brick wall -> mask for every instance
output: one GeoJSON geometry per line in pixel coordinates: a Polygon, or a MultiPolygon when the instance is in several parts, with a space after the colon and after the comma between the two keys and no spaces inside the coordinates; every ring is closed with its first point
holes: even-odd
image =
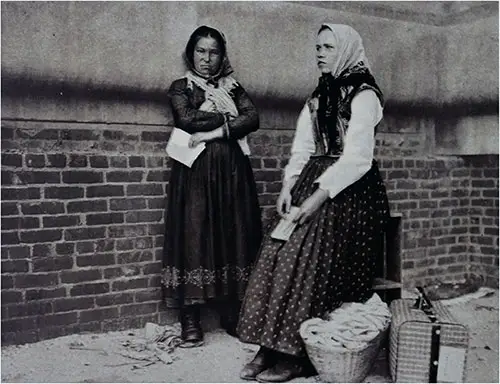
{"type": "MultiPolygon", "coordinates": [[[[84,331],[102,331],[141,327],[148,321],[163,323],[170,318],[161,301],[159,274],[161,267],[165,189],[168,182],[168,162],[164,154],[164,146],[168,136],[168,128],[155,126],[4,121],[2,122],[2,342],[7,343],[24,343],[84,331]]],[[[402,258],[403,278],[406,286],[429,283],[438,280],[458,280],[471,273],[482,274],[489,285],[498,286],[498,156],[450,157],[435,158],[425,155],[426,138],[418,129],[392,133],[388,127],[377,139],[377,155],[388,190],[392,211],[403,214],[402,258]]],[[[265,221],[270,216],[280,189],[281,170],[290,152],[293,130],[261,130],[251,136],[252,160],[265,221]]]]}

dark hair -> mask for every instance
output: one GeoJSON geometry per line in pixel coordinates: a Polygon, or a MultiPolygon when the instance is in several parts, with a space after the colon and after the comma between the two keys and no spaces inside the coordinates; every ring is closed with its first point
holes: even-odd
{"type": "Polygon", "coordinates": [[[332,32],[331,28],[328,26],[324,24],[320,27],[320,28],[318,32],[318,34],[325,30],[331,31],[332,32]]]}
{"type": "Polygon", "coordinates": [[[197,43],[201,38],[205,38],[210,37],[216,40],[218,44],[221,51],[221,57],[224,57],[226,53],[226,48],[224,39],[220,32],[213,28],[206,26],[201,26],[194,31],[191,35],[186,46],[185,54],[188,61],[193,65],[194,49],[197,43]]]}

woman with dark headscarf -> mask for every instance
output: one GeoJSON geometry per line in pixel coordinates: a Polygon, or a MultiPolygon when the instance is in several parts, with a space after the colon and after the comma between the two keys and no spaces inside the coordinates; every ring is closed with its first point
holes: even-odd
{"type": "Polygon", "coordinates": [[[292,205],[300,208],[294,219],[298,225],[287,242],[275,240],[268,236],[264,238],[259,257],[249,282],[238,325],[238,333],[241,341],[261,345],[260,349],[254,359],[244,367],[240,377],[265,382],[280,382],[312,373],[299,332],[301,322],[313,317],[321,317],[338,307],[344,302],[362,302],[371,297],[376,257],[382,253],[382,238],[389,215],[387,194],[376,163],[373,158],[375,130],[382,117],[382,94],[369,70],[361,38],[355,30],[346,25],[325,24],[319,29],[316,46],[317,65],[321,73],[318,86],[309,99],[299,116],[290,159],[285,169],[283,184],[277,206],[279,214],[271,225],[275,226],[281,215],[286,215],[292,205]]]}
{"type": "Polygon", "coordinates": [[[205,142],[206,147],[190,168],[174,160],[169,181],[162,279],[167,305],[180,308],[183,341],[197,343],[204,341],[200,322],[200,305],[214,301],[221,309],[221,325],[234,336],[241,301],[262,236],[260,209],[252,170],[248,156],[251,153],[245,136],[258,129],[259,119],[255,106],[243,88],[231,75],[233,71],[226,54],[226,43],[222,34],[213,28],[202,26],[195,30],[188,41],[185,52],[185,58],[188,70],[183,77],[173,82],[168,93],[176,126],[191,135],[189,145],[193,147],[205,142]]]}

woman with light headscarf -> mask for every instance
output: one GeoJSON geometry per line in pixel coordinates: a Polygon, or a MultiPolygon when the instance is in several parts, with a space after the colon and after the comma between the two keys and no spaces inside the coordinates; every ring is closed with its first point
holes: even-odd
{"type": "Polygon", "coordinates": [[[168,189],[162,280],[167,306],[180,308],[180,316],[183,340],[198,345],[204,340],[200,321],[200,305],[213,303],[221,309],[221,324],[231,336],[235,334],[240,305],[262,236],[260,209],[252,170],[248,156],[250,152],[246,136],[259,128],[259,118],[256,108],[243,88],[231,75],[233,71],[226,54],[226,42],[221,32],[203,25],[195,30],[188,41],[184,55],[188,70],[183,77],[173,82],[168,93],[171,103],[175,125],[191,135],[189,146],[194,147],[203,142],[206,147],[190,168],[173,159],[168,189]]]}
{"type": "Polygon", "coordinates": [[[376,256],[382,253],[382,238],[389,214],[387,195],[374,156],[374,134],[382,116],[382,94],[369,70],[361,38],[357,32],[347,25],[323,24],[318,33],[316,47],[317,64],[321,74],[318,85],[299,115],[290,160],[285,168],[282,188],[277,205],[278,213],[272,227],[295,206],[300,209],[294,219],[298,225],[287,242],[276,240],[268,235],[264,238],[257,264],[251,276],[241,311],[238,332],[241,341],[262,346],[253,360],[244,367],[240,377],[250,380],[255,379],[262,382],[281,382],[315,373],[306,357],[299,331],[300,324],[308,318],[323,316],[346,302],[363,302],[371,296],[376,256]]]}

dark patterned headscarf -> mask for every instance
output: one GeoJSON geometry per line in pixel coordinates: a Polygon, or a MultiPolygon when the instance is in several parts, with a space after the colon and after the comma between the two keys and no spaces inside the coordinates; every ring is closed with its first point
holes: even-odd
{"type": "Polygon", "coordinates": [[[332,41],[338,52],[337,59],[332,68],[330,68],[331,72],[322,74],[317,87],[311,96],[318,99],[318,107],[317,114],[318,124],[321,131],[326,133],[328,137],[329,148],[335,148],[338,141],[338,134],[337,119],[339,103],[342,96],[342,90],[351,87],[355,93],[361,85],[365,84],[373,88],[379,97],[382,104],[382,93],[370,71],[369,67],[360,35],[351,27],[347,25],[335,24],[323,24],[317,34],[326,29],[331,31],[333,35],[334,41],[332,41]]]}

